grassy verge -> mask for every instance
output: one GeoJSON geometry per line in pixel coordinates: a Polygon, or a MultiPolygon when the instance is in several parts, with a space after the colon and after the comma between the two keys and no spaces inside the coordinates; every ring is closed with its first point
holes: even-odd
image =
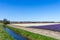
{"type": "Polygon", "coordinates": [[[14,40],[14,38],[9,35],[4,29],[1,24],[0,26],[0,40],[14,40]]]}
{"type": "Polygon", "coordinates": [[[8,26],[8,28],[9,28],[17,33],[22,35],[26,37],[30,40],[57,40],[57,39],[45,36],[38,34],[37,34],[30,32],[20,29],[11,27],[12,26],[8,26]]]}

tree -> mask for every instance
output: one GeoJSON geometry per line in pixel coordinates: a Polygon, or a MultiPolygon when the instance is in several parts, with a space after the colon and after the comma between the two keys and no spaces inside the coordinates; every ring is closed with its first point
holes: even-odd
{"type": "Polygon", "coordinates": [[[6,20],[8,19],[3,19],[3,24],[6,24],[4,25],[9,24],[10,24],[10,21],[6,20]]]}

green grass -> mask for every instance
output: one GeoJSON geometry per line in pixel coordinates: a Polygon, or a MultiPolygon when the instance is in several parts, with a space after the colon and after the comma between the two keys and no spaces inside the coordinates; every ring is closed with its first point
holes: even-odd
{"type": "Polygon", "coordinates": [[[11,27],[12,26],[8,26],[8,28],[9,28],[17,33],[22,35],[26,37],[30,40],[57,40],[57,39],[46,36],[38,34],[37,34],[30,32],[20,29],[11,27]]]}
{"type": "Polygon", "coordinates": [[[4,29],[0,23],[0,40],[14,40],[14,38],[7,33],[4,29]]]}

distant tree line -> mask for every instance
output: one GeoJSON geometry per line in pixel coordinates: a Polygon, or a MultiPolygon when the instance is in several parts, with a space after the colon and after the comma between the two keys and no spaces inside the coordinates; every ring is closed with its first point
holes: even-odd
{"type": "Polygon", "coordinates": [[[48,21],[41,22],[37,22],[27,21],[23,21],[19,22],[15,21],[10,21],[6,19],[2,19],[4,20],[0,20],[0,23],[6,24],[15,23],[19,24],[20,23],[60,23],[60,22],[48,21]]]}
{"type": "Polygon", "coordinates": [[[28,22],[10,22],[13,23],[18,23],[16,24],[23,23],[60,23],[60,22],[47,22],[49,21],[45,22],[30,22],[26,21],[28,22]]]}
{"type": "Polygon", "coordinates": [[[11,22],[6,19],[2,19],[4,20],[0,20],[0,23],[2,23],[6,25],[7,24],[11,24],[9,23],[11,22]]]}
{"type": "Polygon", "coordinates": [[[6,24],[10,24],[10,21],[6,20],[8,19],[3,19],[2,23],[6,25],[6,24]]]}

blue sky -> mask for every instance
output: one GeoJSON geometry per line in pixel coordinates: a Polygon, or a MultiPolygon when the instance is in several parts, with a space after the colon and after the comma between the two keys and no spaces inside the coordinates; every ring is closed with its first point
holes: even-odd
{"type": "Polygon", "coordinates": [[[60,0],[0,0],[0,20],[4,19],[5,18],[12,21],[60,21],[60,0]]]}

